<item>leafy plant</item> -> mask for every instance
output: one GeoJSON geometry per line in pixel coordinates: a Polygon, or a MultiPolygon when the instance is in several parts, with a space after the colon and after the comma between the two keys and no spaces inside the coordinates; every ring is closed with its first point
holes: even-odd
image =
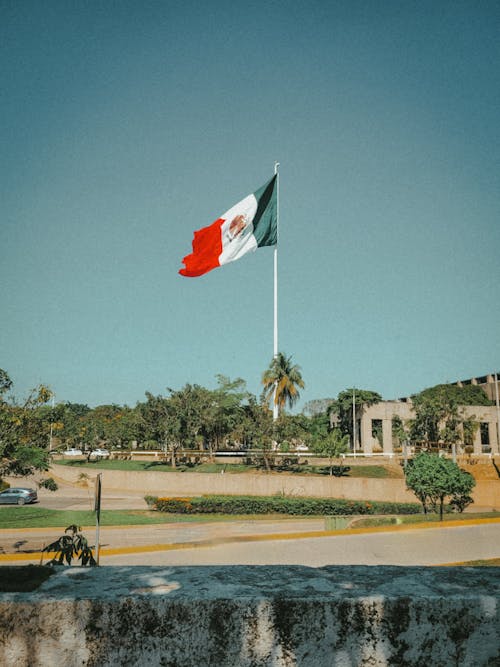
{"type": "Polygon", "coordinates": [[[43,552],[57,552],[52,560],[48,562],[48,565],[64,564],[71,565],[73,558],[81,561],[81,566],[96,566],[97,564],[87,540],[80,531],[82,527],[72,524],[66,528],[65,533],[54,542],[44,547],[43,552]]]}
{"type": "Polygon", "coordinates": [[[38,484],[39,488],[45,488],[50,491],[54,491],[53,492],[57,491],[59,487],[53,478],[49,477],[49,478],[42,479],[38,484]]]}
{"type": "Polygon", "coordinates": [[[327,498],[292,497],[280,495],[268,497],[254,496],[214,496],[187,498],[157,498],[155,506],[161,512],[168,512],[178,514],[279,514],[302,515],[343,515],[366,514],[415,514],[419,512],[419,505],[415,503],[400,503],[365,501],[357,501],[327,498]]]}
{"type": "Polygon", "coordinates": [[[422,504],[424,513],[427,513],[429,504],[435,511],[439,507],[440,518],[443,519],[444,502],[447,497],[452,498],[450,503],[457,511],[462,511],[473,501],[469,494],[476,483],[472,475],[462,470],[452,461],[434,454],[420,453],[406,469],[406,483],[408,488],[413,491],[422,504]]]}
{"type": "Polygon", "coordinates": [[[343,466],[334,466],[333,461],[334,458],[340,458],[341,454],[345,453],[348,449],[349,441],[349,435],[342,435],[340,429],[332,429],[324,438],[320,438],[313,442],[313,446],[315,451],[328,457],[330,468],[330,475],[340,476],[345,473],[341,472],[339,473],[343,466]],[[338,469],[334,472],[334,468],[338,469]]]}

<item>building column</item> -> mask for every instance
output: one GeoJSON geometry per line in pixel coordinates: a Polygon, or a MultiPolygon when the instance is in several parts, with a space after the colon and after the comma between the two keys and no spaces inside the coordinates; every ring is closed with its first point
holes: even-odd
{"type": "Polygon", "coordinates": [[[489,421],[488,424],[489,440],[492,454],[499,454],[499,446],[497,434],[497,425],[496,420],[492,421],[489,421]]]}
{"type": "Polygon", "coordinates": [[[365,454],[371,454],[373,450],[372,425],[372,421],[370,417],[362,416],[361,421],[360,433],[361,437],[361,448],[365,454]]]}
{"type": "Polygon", "coordinates": [[[382,419],[383,444],[383,453],[393,453],[392,430],[392,419],[382,419]]]}
{"type": "Polygon", "coordinates": [[[474,450],[474,454],[480,454],[482,453],[481,432],[481,424],[479,421],[478,427],[474,435],[473,446],[474,450]]]}

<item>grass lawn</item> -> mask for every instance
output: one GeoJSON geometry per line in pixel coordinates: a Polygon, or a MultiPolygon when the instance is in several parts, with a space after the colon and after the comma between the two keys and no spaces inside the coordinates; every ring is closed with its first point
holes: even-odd
{"type": "MultiPolygon", "coordinates": [[[[394,516],[363,517],[356,520],[352,528],[372,527],[389,525],[394,524],[418,524],[440,522],[439,514],[432,514],[430,513],[426,515],[422,514],[410,515],[401,515],[397,517],[397,522],[394,516]]],[[[471,514],[461,513],[455,513],[445,514],[443,520],[446,521],[458,521],[470,519],[495,518],[500,518],[499,512],[485,512],[483,513],[475,513],[471,514]]]]}
{"type": "Polygon", "coordinates": [[[88,462],[85,460],[61,460],[53,462],[58,465],[64,465],[76,468],[84,468],[108,470],[163,472],[190,472],[213,473],[219,473],[223,470],[228,473],[254,472],[257,468],[256,467],[243,464],[236,464],[204,463],[193,466],[178,465],[175,469],[167,463],[151,461],[141,461],[112,459],[110,460],[102,460],[94,462],[88,462]]]}
{"type": "MultiPolygon", "coordinates": [[[[83,460],[64,460],[54,461],[58,465],[64,465],[76,468],[83,468],[107,470],[170,472],[184,472],[219,473],[223,471],[228,474],[241,473],[254,473],[260,470],[264,475],[264,470],[254,465],[214,463],[204,463],[192,466],[179,465],[175,468],[166,463],[150,461],[137,461],[113,459],[90,462],[83,460]]],[[[351,467],[349,472],[344,476],[352,478],[397,478],[402,477],[403,473],[382,465],[356,465],[351,467]]],[[[329,466],[294,465],[287,469],[281,470],[275,474],[329,475],[329,466]]]]}
{"type": "MultiPolygon", "coordinates": [[[[85,527],[95,526],[95,515],[94,511],[76,510],[56,510],[26,505],[19,507],[0,507],[0,529],[17,528],[41,528],[52,527],[65,528],[70,525],[74,524],[85,527]]],[[[204,522],[248,520],[299,519],[298,515],[261,515],[196,514],[186,515],[144,510],[102,510],[101,515],[101,526],[143,525],[167,523],[204,522]]],[[[306,518],[323,518],[321,517],[307,516],[306,518]]]]}

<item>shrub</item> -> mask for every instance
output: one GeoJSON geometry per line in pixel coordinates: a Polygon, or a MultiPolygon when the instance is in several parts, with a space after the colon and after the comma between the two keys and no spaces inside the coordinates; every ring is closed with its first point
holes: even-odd
{"type": "Polygon", "coordinates": [[[45,488],[49,490],[54,492],[58,490],[58,486],[54,479],[49,477],[50,478],[42,479],[38,484],[39,488],[45,488]]]}
{"type": "Polygon", "coordinates": [[[155,507],[160,511],[173,513],[192,514],[204,513],[209,514],[215,513],[228,514],[271,514],[308,515],[347,515],[380,514],[415,514],[420,512],[420,505],[416,503],[402,503],[354,501],[340,499],[278,496],[267,497],[253,496],[213,496],[187,498],[157,498],[155,507]]]}
{"type": "Polygon", "coordinates": [[[147,495],[144,498],[144,499],[147,504],[149,508],[154,508],[158,499],[158,497],[157,496],[147,495]]]}
{"type": "Polygon", "coordinates": [[[163,511],[173,513],[191,513],[192,506],[190,498],[158,498],[156,501],[156,507],[159,511],[163,511]]]}
{"type": "Polygon", "coordinates": [[[10,484],[2,479],[0,479],[0,491],[10,488],[10,484]]]}

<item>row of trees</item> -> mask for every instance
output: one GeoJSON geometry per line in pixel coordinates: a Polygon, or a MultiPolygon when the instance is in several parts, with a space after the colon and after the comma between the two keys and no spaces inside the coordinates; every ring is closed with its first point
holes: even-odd
{"type": "Polygon", "coordinates": [[[259,399],[246,390],[245,382],[241,379],[231,380],[223,375],[217,376],[217,389],[211,389],[195,384],[187,384],[180,390],[168,389],[166,395],[155,395],[147,391],[145,400],[132,407],[110,404],[92,408],[84,404],[66,402],[51,406],[52,392],[45,386],[39,386],[21,403],[9,393],[13,383],[6,371],[0,369],[0,475],[12,474],[23,475],[48,468],[48,451],[60,445],[65,447],[76,446],[91,450],[103,445],[117,448],[134,446],[162,448],[171,458],[174,466],[179,449],[200,449],[212,454],[222,447],[234,446],[270,450],[276,441],[305,437],[306,430],[301,423],[285,413],[285,406],[292,407],[299,398],[299,391],[304,385],[299,367],[293,364],[290,357],[280,353],[272,362],[262,377],[263,393],[259,399]],[[279,419],[274,423],[269,405],[273,400],[279,408],[279,419]]]}
{"type": "MultiPolygon", "coordinates": [[[[304,385],[300,369],[289,356],[279,353],[262,376],[263,392],[259,398],[247,391],[244,380],[218,375],[216,389],[211,389],[195,384],[187,384],[180,389],[169,388],[164,396],[146,392],[145,400],[132,407],[109,404],[92,408],[84,404],[66,402],[51,406],[52,394],[46,386],[36,387],[22,403],[11,396],[12,382],[7,372],[0,369],[0,474],[24,474],[47,467],[49,449],[57,447],[76,446],[91,450],[103,445],[114,448],[128,448],[133,445],[144,448],[161,448],[175,466],[179,450],[205,450],[209,455],[221,449],[232,447],[263,450],[266,463],[270,468],[277,447],[288,452],[301,443],[333,460],[349,448],[353,433],[353,389],[344,390],[334,399],[321,399],[307,403],[302,414],[292,415],[285,411],[295,404],[304,385]],[[279,418],[274,422],[270,406],[274,400],[279,409],[279,418]]],[[[483,405],[491,403],[478,386],[459,387],[441,385],[414,396],[415,419],[405,423],[396,420],[394,431],[400,440],[457,442],[463,436],[472,438],[475,424],[460,415],[460,405],[483,405]]],[[[381,396],[377,392],[355,389],[356,408],[381,401],[381,396]]]]}

